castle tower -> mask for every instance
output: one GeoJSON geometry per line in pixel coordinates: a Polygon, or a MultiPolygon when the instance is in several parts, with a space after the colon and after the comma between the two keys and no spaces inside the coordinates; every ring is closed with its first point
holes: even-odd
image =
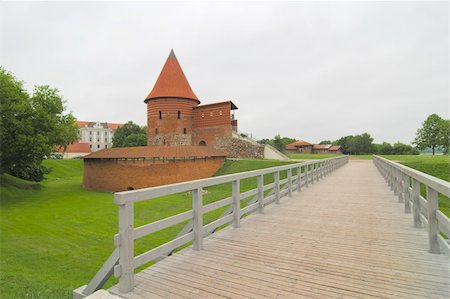
{"type": "Polygon", "coordinates": [[[193,108],[199,105],[200,102],[192,90],[188,81],[172,49],[153,88],[144,101],[147,105],[147,143],[149,146],[160,145],[173,146],[192,145],[193,115],[193,108]]]}

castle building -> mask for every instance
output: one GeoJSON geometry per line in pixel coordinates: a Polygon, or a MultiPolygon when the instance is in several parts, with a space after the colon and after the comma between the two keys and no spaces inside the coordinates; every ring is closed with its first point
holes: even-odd
{"type": "MultiPolygon", "coordinates": [[[[144,101],[147,106],[147,146],[141,147],[117,148],[109,148],[109,144],[104,144],[105,148],[99,150],[84,157],[84,167],[83,186],[91,190],[114,191],[130,190],[210,177],[220,168],[233,149],[239,149],[239,154],[246,155],[246,150],[251,154],[255,153],[262,156],[264,148],[233,139],[233,131],[237,131],[237,122],[233,113],[237,108],[233,102],[229,101],[200,105],[200,101],[192,90],[186,77],[172,49],[153,88],[144,101]]],[[[101,128],[102,124],[92,127],[86,126],[87,133],[101,128]]],[[[90,133],[82,135],[86,138],[92,138],[90,133]]]]}
{"type": "Polygon", "coordinates": [[[172,49],[153,88],[144,101],[147,105],[147,137],[149,146],[191,146],[195,145],[204,146],[210,146],[221,149],[228,143],[232,137],[232,132],[237,130],[237,122],[233,112],[239,108],[231,101],[226,101],[204,105],[200,105],[200,101],[193,91],[172,49]]]}

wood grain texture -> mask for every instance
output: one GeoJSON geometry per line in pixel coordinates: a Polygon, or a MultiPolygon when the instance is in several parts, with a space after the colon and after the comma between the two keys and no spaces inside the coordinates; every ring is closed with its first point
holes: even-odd
{"type": "Polygon", "coordinates": [[[428,238],[426,229],[414,227],[413,215],[404,213],[404,205],[398,202],[393,193],[371,161],[352,161],[300,192],[294,192],[291,198],[283,197],[278,205],[265,206],[263,214],[254,214],[241,220],[241,228],[226,228],[204,239],[204,250],[197,251],[187,248],[136,274],[134,291],[122,294],[116,285],[109,291],[125,298],[448,298],[450,293],[450,258],[446,255],[428,253],[428,238]]]}

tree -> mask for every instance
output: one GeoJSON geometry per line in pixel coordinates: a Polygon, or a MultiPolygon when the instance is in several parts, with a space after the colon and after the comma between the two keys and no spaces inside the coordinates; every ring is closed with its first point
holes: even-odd
{"type": "Polygon", "coordinates": [[[337,140],[332,144],[341,145],[343,148],[345,153],[358,155],[361,154],[368,154],[373,153],[373,138],[367,132],[362,134],[353,136],[353,135],[346,136],[337,140]]]}
{"type": "Polygon", "coordinates": [[[333,142],[329,140],[324,140],[319,143],[320,144],[333,144],[333,142]]]}
{"type": "Polygon", "coordinates": [[[75,118],[70,114],[64,114],[65,109],[64,102],[58,90],[47,86],[36,86],[31,97],[23,87],[23,82],[16,79],[13,74],[0,67],[0,136],[1,140],[0,155],[0,173],[7,173],[29,180],[40,181],[48,170],[43,167],[41,163],[45,156],[49,156],[55,147],[64,147],[78,139],[78,129],[75,124],[75,118]]]}
{"type": "Polygon", "coordinates": [[[146,134],[131,134],[125,138],[124,145],[124,147],[128,147],[145,146],[147,145],[147,138],[146,134]]]}
{"type": "MultiPolygon", "coordinates": [[[[143,137],[141,136],[139,138],[135,137],[132,137],[126,144],[126,140],[130,135],[144,135],[146,141],[146,127],[141,127],[131,121],[129,121],[124,125],[118,128],[115,133],[113,137],[113,147],[117,147],[138,146],[142,144],[138,142],[138,145],[126,145],[129,144],[136,144],[136,139],[142,140],[143,137]]],[[[146,142],[145,143],[141,145],[146,145],[146,142]]]]}
{"type": "Polygon", "coordinates": [[[433,156],[435,153],[435,149],[440,146],[448,148],[449,141],[449,137],[448,120],[445,120],[436,114],[430,114],[427,118],[423,123],[421,128],[417,129],[416,137],[413,143],[418,149],[422,150],[428,147],[432,149],[433,156]]]}

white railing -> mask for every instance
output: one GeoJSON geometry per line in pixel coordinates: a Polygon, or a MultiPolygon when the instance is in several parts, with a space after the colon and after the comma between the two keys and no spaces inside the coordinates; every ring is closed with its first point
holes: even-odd
{"type": "Polygon", "coordinates": [[[223,225],[231,223],[234,228],[239,228],[242,215],[257,211],[261,214],[267,205],[273,203],[278,204],[283,196],[291,196],[293,191],[301,191],[302,188],[314,183],[334,170],[348,162],[348,156],[339,157],[305,162],[270,168],[215,177],[169,185],[115,193],[114,201],[119,207],[119,233],[114,237],[115,250],[94,277],[89,284],[74,290],[74,298],[83,298],[100,289],[112,274],[119,278],[119,290],[124,293],[131,291],[134,285],[134,269],[165,256],[179,247],[192,242],[192,250],[203,250],[203,238],[207,236],[223,225]],[[192,193],[192,209],[188,211],[134,228],[134,203],[188,191],[192,193]],[[192,224],[182,231],[175,239],[134,257],[134,240],[188,220],[192,220],[192,224]],[[203,206],[202,192],[204,188],[225,183],[231,183],[232,189],[232,196],[203,206]],[[233,207],[218,219],[205,225],[202,220],[204,214],[229,205],[233,207]],[[240,191],[240,180],[256,177],[257,188],[244,192],[240,191]],[[274,174],[274,182],[264,185],[264,175],[274,174]],[[245,207],[241,209],[241,201],[247,198],[253,198],[245,207]],[[286,179],[280,179],[280,172],[286,172],[286,179]]]}
{"type": "Polygon", "coordinates": [[[450,254],[450,249],[449,240],[443,236],[450,237],[450,220],[446,215],[439,210],[438,193],[450,198],[450,183],[435,177],[378,156],[374,156],[373,161],[386,180],[391,189],[398,198],[399,202],[404,203],[404,209],[405,213],[412,213],[415,227],[424,227],[428,230],[429,252],[434,253],[443,253],[450,254]],[[422,197],[420,193],[420,183],[426,187],[426,198],[422,197]]]}

